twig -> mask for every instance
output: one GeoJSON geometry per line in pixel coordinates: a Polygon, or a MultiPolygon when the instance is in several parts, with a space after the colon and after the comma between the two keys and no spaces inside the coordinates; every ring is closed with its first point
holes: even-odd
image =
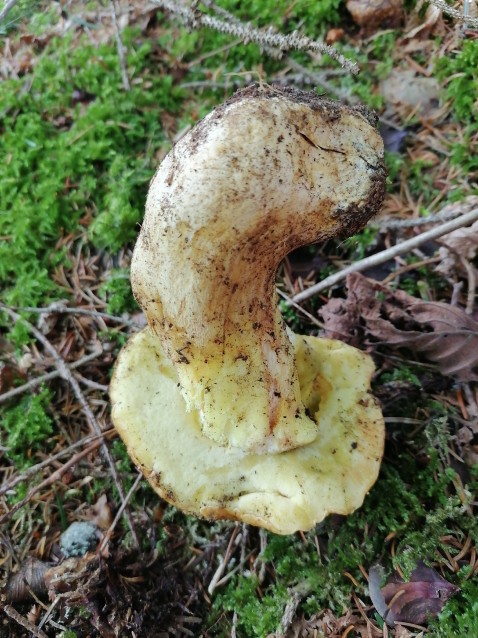
{"type": "Polygon", "coordinates": [[[114,519],[109,528],[105,534],[99,547],[96,554],[100,556],[103,550],[108,542],[128,503],[132,495],[136,489],[140,481],[144,476],[139,472],[132,486],[125,497],[114,519]]]}
{"type": "MultiPolygon", "coordinates": [[[[18,395],[26,392],[45,382],[61,376],[60,371],[56,370],[49,373],[44,374],[31,380],[20,386],[6,392],[0,395],[0,404],[18,395]]],[[[75,369],[97,358],[103,351],[97,351],[99,352],[92,353],[71,364],[67,364],[70,369],[75,369]]]]}
{"type": "Polygon", "coordinates": [[[461,216],[457,219],[450,221],[385,250],[356,262],[305,290],[293,296],[291,301],[299,303],[342,281],[350,274],[356,272],[361,272],[367,269],[384,263],[397,256],[405,253],[416,248],[426,242],[442,236],[452,231],[470,224],[478,220],[478,207],[467,214],[461,216]]]}
{"type": "Polygon", "coordinates": [[[18,475],[0,487],[0,496],[12,489],[18,484],[27,480],[62,457],[70,453],[74,450],[87,444],[116,432],[114,428],[103,432],[100,437],[96,435],[90,435],[61,450],[57,453],[45,460],[25,470],[22,474],[18,475]]]}
{"type": "Polygon", "coordinates": [[[225,553],[217,569],[212,578],[208,587],[208,591],[209,595],[212,595],[217,585],[220,580],[229,561],[231,557],[233,543],[240,529],[239,524],[236,524],[235,528],[234,528],[225,553]]]}
{"type": "Polygon", "coordinates": [[[458,10],[451,7],[443,0],[431,0],[432,4],[434,5],[446,14],[451,16],[455,19],[460,22],[466,23],[474,28],[478,28],[478,18],[474,18],[466,15],[458,10]]]}
{"type": "Polygon", "coordinates": [[[84,450],[76,454],[66,463],[60,468],[59,468],[39,484],[33,487],[24,498],[13,505],[4,515],[0,517],[0,525],[7,521],[14,514],[22,508],[27,503],[31,500],[36,493],[52,484],[61,478],[65,472],[101,445],[101,439],[94,442],[84,450]]]}
{"type": "Polygon", "coordinates": [[[379,220],[378,225],[381,230],[388,230],[412,228],[437,223],[442,223],[442,222],[457,218],[462,213],[458,210],[454,211],[449,210],[444,214],[441,212],[435,215],[429,215],[429,216],[411,219],[396,219],[388,217],[382,218],[379,220]]]}
{"type": "Polygon", "coordinates": [[[285,638],[286,635],[292,624],[296,612],[302,597],[299,592],[295,591],[289,599],[286,605],[280,624],[280,626],[276,634],[277,638],[285,638]]]}
{"type": "Polygon", "coordinates": [[[4,19],[15,5],[16,4],[18,0],[6,0],[4,6],[0,12],[0,22],[4,20],[4,19]]]}
{"type": "Polygon", "coordinates": [[[237,612],[238,611],[234,610],[233,617],[231,632],[231,638],[237,638],[237,627],[238,619],[237,612]]]}
{"type": "Polygon", "coordinates": [[[467,301],[465,311],[467,315],[472,315],[474,308],[475,302],[476,284],[477,286],[476,270],[472,264],[464,257],[460,255],[460,262],[466,271],[467,272],[468,284],[467,301]]]}
{"type": "Polygon", "coordinates": [[[396,219],[389,217],[381,218],[378,222],[379,229],[386,230],[404,228],[408,228],[426,225],[434,223],[439,223],[450,220],[467,213],[478,207],[478,197],[473,195],[467,197],[462,201],[446,205],[436,214],[414,219],[396,219]]]}
{"type": "Polygon", "coordinates": [[[255,552],[255,550],[252,550],[245,556],[244,561],[241,561],[231,570],[222,578],[216,583],[216,588],[221,587],[231,580],[234,575],[241,570],[242,570],[247,561],[248,561],[255,552]]]}
{"type": "Polygon", "coordinates": [[[85,386],[91,389],[98,390],[104,393],[107,393],[109,389],[108,385],[98,383],[89,379],[88,379],[79,373],[75,373],[75,378],[81,383],[85,386]]]}
{"type": "Polygon", "coordinates": [[[439,255],[435,257],[433,257],[421,260],[421,261],[406,265],[397,269],[392,272],[380,282],[382,286],[385,286],[398,277],[404,274],[414,270],[421,267],[442,261],[442,259],[439,255]]]}
{"type": "Polygon", "coordinates": [[[112,20],[115,28],[115,36],[122,77],[123,86],[126,91],[129,91],[131,87],[127,71],[126,65],[125,52],[125,48],[122,41],[119,26],[117,19],[117,7],[116,0],[110,0],[110,8],[112,20]]]}
{"type": "Polygon", "coordinates": [[[4,605],[3,609],[7,615],[20,625],[26,629],[33,634],[36,638],[49,638],[46,634],[27,619],[20,614],[10,605],[4,605]]]}
{"type": "MultiPolygon", "coordinates": [[[[63,379],[69,383],[82,409],[93,432],[99,436],[102,436],[102,431],[77,381],[63,359],[47,338],[34,326],[15,312],[4,305],[0,305],[0,308],[10,316],[13,320],[22,322],[27,328],[53,357],[55,365],[59,371],[63,379]]],[[[124,501],[124,491],[114,462],[106,442],[102,439],[101,447],[108,464],[119,495],[122,501],[124,501]]],[[[139,550],[139,542],[129,510],[125,510],[125,514],[128,522],[135,545],[139,550]]]]}
{"type": "Polygon", "coordinates": [[[22,312],[28,312],[40,314],[65,314],[84,315],[108,320],[118,324],[122,324],[137,328],[142,326],[137,322],[99,311],[80,308],[55,307],[40,308],[28,307],[15,307],[12,309],[22,312]]]}
{"type": "Polygon", "coordinates": [[[283,291],[277,288],[277,293],[287,302],[289,306],[293,306],[319,328],[324,328],[324,324],[317,320],[313,315],[303,308],[298,304],[290,297],[283,291]]]}
{"type": "Polygon", "coordinates": [[[172,0],[156,0],[155,4],[171,13],[180,17],[184,24],[192,28],[207,27],[226,34],[241,38],[245,42],[253,41],[264,47],[273,47],[283,50],[295,49],[306,51],[317,51],[329,55],[354,75],[358,74],[359,68],[357,64],[346,58],[332,47],[322,42],[315,41],[296,32],[286,35],[274,33],[272,29],[264,30],[257,29],[248,24],[240,24],[235,20],[221,20],[217,17],[205,14],[198,10],[179,4],[172,0]]]}

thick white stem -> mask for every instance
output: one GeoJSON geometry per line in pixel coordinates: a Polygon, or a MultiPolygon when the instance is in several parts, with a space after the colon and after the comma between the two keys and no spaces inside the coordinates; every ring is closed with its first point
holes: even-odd
{"type": "Polygon", "coordinates": [[[132,287],[167,355],[175,364],[188,408],[199,411],[203,433],[219,444],[261,453],[286,451],[313,441],[321,426],[307,416],[302,402],[293,352],[287,332],[277,310],[274,289],[275,272],[283,256],[300,245],[338,235],[353,234],[375,212],[381,201],[385,177],[382,143],[367,113],[289,90],[252,89],[212,113],[179,142],[160,167],[151,184],[143,227],[135,250],[132,269],[132,287]]]}

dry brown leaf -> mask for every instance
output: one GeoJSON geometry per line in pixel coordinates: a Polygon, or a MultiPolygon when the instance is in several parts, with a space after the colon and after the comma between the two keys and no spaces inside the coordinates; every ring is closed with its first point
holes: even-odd
{"type": "Polygon", "coordinates": [[[460,452],[460,456],[470,467],[478,464],[478,421],[471,421],[463,425],[457,432],[455,436],[456,443],[460,452]]]}
{"type": "Polygon", "coordinates": [[[425,355],[429,360],[437,364],[442,374],[451,376],[460,381],[469,381],[478,380],[478,323],[461,309],[442,302],[426,302],[413,297],[402,291],[393,291],[389,288],[369,279],[358,273],[353,273],[347,279],[347,299],[331,299],[321,311],[327,332],[332,336],[343,339],[354,345],[359,345],[361,333],[373,337],[375,342],[402,347],[410,348],[425,355]]]}
{"type": "Polygon", "coordinates": [[[458,592],[459,588],[445,580],[433,569],[420,562],[411,574],[409,582],[405,582],[397,573],[389,577],[384,587],[379,587],[383,576],[383,569],[379,564],[369,569],[369,593],[375,607],[384,620],[392,627],[398,622],[403,622],[421,625],[427,624],[430,619],[435,618],[442,610],[447,600],[458,592]]]}
{"type": "Polygon", "coordinates": [[[409,40],[428,37],[432,29],[437,23],[442,14],[441,10],[433,4],[429,4],[423,18],[419,15],[418,7],[415,8],[415,11],[413,16],[415,25],[410,24],[406,26],[410,29],[405,33],[405,38],[409,40]]]}
{"type": "Polygon", "coordinates": [[[106,495],[104,493],[91,508],[88,520],[102,530],[108,530],[112,524],[113,520],[113,514],[110,506],[108,503],[106,495]]]}
{"type": "Polygon", "coordinates": [[[354,22],[369,32],[381,26],[395,27],[399,25],[403,16],[403,0],[347,0],[346,7],[351,14],[354,22]]]}
{"type": "Polygon", "coordinates": [[[439,250],[439,255],[442,260],[436,267],[436,270],[448,277],[452,276],[454,272],[463,270],[461,259],[473,260],[478,255],[478,220],[470,227],[459,229],[440,238],[439,242],[443,245],[439,250]]]}
{"type": "Polygon", "coordinates": [[[380,92],[388,104],[392,105],[397,112],[405,117],[415,114],[425,117],[433,118],[439,111],[439,94],[440,88],[438,82],[435,78],[418,75],[413,69],[407,68],[394,68],[391,72],[389,76],[380,83],[380,92]]]}

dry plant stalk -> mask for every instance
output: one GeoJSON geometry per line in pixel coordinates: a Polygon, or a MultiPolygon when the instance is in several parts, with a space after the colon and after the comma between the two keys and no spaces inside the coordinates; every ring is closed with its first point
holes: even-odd
{"type": "MultiPolygon", "coordinates": [[[[11,318],[15,321],[21,321],[26,327],[53,357],[54,364],[63,379],[68,382],[75,396],[80,404],[82,410],[93,433],[100,437],[98,443],[110,468],[111,475],[114,481],[122,502],[125,500],[125,493],[114,462],[106,442],[103,438],[103,432],[84,395],[77,381],[64,360],[46,337],[34,326],[25,319],[9,308],[5,306],[1,305],[1,309],[11,318]]],[[[139,542],[129,509],[125,509],[125,514],[135,545],[139,550],[139,542]]],[[[11,515],[13,508],[1,520],[11,515]]],[[[25,499],[22,504],[26,503],[25,499]]]]}
{"type": "Polygon", "coordinates": [[[180,5],[172,0],[157,0],[156,6],[178,16],[184,24],[192,29],[203,27],[209,28],[239,38],[246,44],[252,41],[265,48],[270,47],[276,48],[283,52],[292,49],[304,51],[317,51],[330,56],[355,76],[360,72],[357,64],[346,58],[330,45],[301,35],[297,31],[287,35],[275,33],[272,27],[265,30],[255,28],[249,24],[242,24],[235,20],[224,21],[215,16],[205,14],[198,9],[195,2],[190,6],[180,5]]]}
{"type": "Polygon", "coordinates": [[[298,303],[310,298],[328,288],[344,280],[350,273],[361,272],[372,267],[383,263],[399,255],[406,253],[428,241],[438,238],[454,230],[471,224],[478,220],[478,207],[463,216],[443,224],[438,227],[422,233],[412,238],[373,255],[356,262],[316,284],[292,297],[292,301],[298,303]]]}
{"type": "Polygon", "coordinates": [[[432,4],[442,11],[446,14],[452,17],[459,22],[461,22],[468,26],[475,28],[478,28],[478,18],[471,17],[460,11],[450,6],[443,0],[431,0],[432,4]]]}

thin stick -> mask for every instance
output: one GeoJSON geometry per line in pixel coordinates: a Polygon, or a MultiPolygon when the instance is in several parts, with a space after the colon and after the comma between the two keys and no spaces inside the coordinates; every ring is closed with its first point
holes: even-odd
{"type": "Polygon", "coordinates": [[[89,388],[94,390],[98,390],[104,393],[108,393],[109,387],[108,385],[98,383],[89,379],[88,379],[79,373],[75,373],[75,377],[77,378],[80,383],[89,388]]]}
{"type": "Polygon", "coordinates": [[[291,301],[298,303],[308,299],[343,280],[350,274],[356,272],[361,272],[369,268],[382,264],[399,255],[401,255],[414,249],[426,242],[442,236],[452,231],[470,224],[478,220],[478,207],[468,213],[456,219],[443,224],[383,251],[354,263],[340,271],[326,278],[320,282],[301,292],[292,297],[291,301]]]}
{"type": "Polygon", "coordinates": [[[30,632],[37,638],[49,638],[42,630],[38,628],[32,623],[21,615],[10,605],[4,605],[3,609],[7,615],[20,625],[26,629],[30,632]]]}
{"type": "Polygon", "coordinates": [[[462,201],[446,205],[437,213],[432,215],[415,219],[395,219],[392,217],[385,217],[380,219],[377,223],[380,229],[384,230],[404,228],[409,228],[418,226],[422,226],[434,223],[441,223],[465,214],[477,208],[478,206],[478,197],[473,195],[467,197],[462,201]]]}
{"type": "Polygon", "coordinates": [[[467,301],[465,311],[467,315],[472,315],[474,309],[475,301],[475,295],[477,282],[476,279],[476,270],[472,264],[465,257],[459,256],[460,262],[465,269],[467,273],[468,280],[468,284],[467,301]]]}
{"type": "MultiPolygon", "coordinates": [[[[93,413],[77,381],[63,359],[47,338],[34,326],[15,312],[6,306],[0,305],[0,308],[10,316],[13,320],[22,322],[27,328],[53,357],[55,365],[59,371],[63,379],[69,383],[86,417],[93,432],[99,436],[102,436],[102,430],[93,413]]],[[[114,462],[106,442],[102,439],[101,447],[108,464],[119,495],[122,501],[124,501],[124,491],[114,462]]],[[[139,551],[139,542],[130,513],[126,508],[125,513],[131,532],[134,543],[139,551]]]]}
{"type": "Polygon", "coordinates": [[[439,256],[426,259],[421,260],[421,261],[406,265],[392,272],[380,282],[382,286],[386,286],[388,284],[396,278],[404,274],[412,271],[423,266],[442,261],[442,258],[439,256]]]}
{"type": "MultiPolygon", "coordinates": [[[[0,404],[18,395],[26,392],[45,382],[61,376],[61,373],[57,370],[56,370],[37,377],[18,387],[8,391],[0,395],[0,404]]],[[[70,369],[75,369],[97,358],[103,351],[99,351],[85,356],[79,360],[70,364],[67,364],[70,369]]]]}
{"type": "Polygon", "coordinates": [[[324,324],[320,322],[311,314],[303,308],[298,304],[290,297],[283,291],[277,288],[277,293],[290,305],[296,308],[300,312],[306,316],[310,321],[320,328],[324,328],[324,324]]]}
{"type": "Polygon", "coordinates": [[[277,634],[277,638],[285,638],[286,635],[291,626],[295,616],[295,614],[302,598],[301,594],[296,591],[292,595],[289,599],[286,605],[280,624],[277,634]]]}
{"type": "Polygon", "coordinates": [[[40,314],[65,314],[84,315],[109,320],[115,323],[127,325],[131,327],[141,327],[139,323],[99,311],[80,308],[72,308],[62,307],[48,308],[20,307],[15,307],[12,309],[23,312],[28,312],[40,314]]]}
{"type": "Polygon", "coordinates": [[[460,22],[462,22],[474,28],[478,28],[478,19],[466,15],[458,10],[448,6],[445,0],[431,0],[432,4],[434,5],[448,15],[452,16],[455,19],[460,22]]]}
{"type": "Polygon", "coordinates": [[[139,472],[132,486],[125,497],[114,519],[109,528],[105,534],[99,547],[97,551],[97,555],[101,555],[102,552],[109,540],[114,530],[122,515],[124,510],[132,495],[136,489],[140,481],[144,476],[139,472]]]}
{"type": "Polygon", "coordinates": [[[131,87],[126,67],[125,48],[122,41],[119,26],[117,19],[117,9],[116,0],[110,0],[110,9],[113,22],[115,29],[115,34],[116,42],[117,46],[118,56],[120,63],[121,72],[122,76],[123,86],[126,91],[129,91],[131,87]]]}
{"type": "Polygon", "coordinates": [[[354,75],[358,75],[359,69],[357,64],[346,58],[330,45],[310,39],[295,32],[287,36],[275,33],[271,30],[256,29],[249,24],[238,24],[236,20],[221,20],[214,16],[206,15],[196,9],[181,5],[172,0],[156,0],[156,5],[180,17],[184,23],[192,28],[207,27],[226,34],[241,38],[245,42],[253,41],[264,47],[273,47],[283,50],[293,49],[318,51],[329,55],[354,75]]]}
{"type": "Polygon", "coordinates": [[[0,22],[4,20],[4,19],[15,5],[16,4],[18,0],[6,0],[6,1],[3,8],[0,12],[0,22]]]}
{"type": "Polygon", "coordinates": [[[66,463],[43,481],[31,489],[25,498],[13,505],[4,515],[0,517],[0,525],[7,521],[14,514],[22,508],[27,503],[31,500],[36,493],[60,479],[66,471],[77,463],[83,458],[89,454],[101,445],[101,440],[97,440],[84,450],[76,454],[66,463]]]}
{"type": "Polygon", "coordinates": [[[212,578],[210,583],[208,587],[208,591],[209,595],[212,595],[217,585],[220,580],[229,561],[231,557],[233,543],[239,531],[239,526],[237,523],[231,535],[225,554],[212,578]]]}
{"type": "Polygon", "coordinates": [[[96,435],[90,435],[61,450],[57,453],[45,460],[27,469],[21,474],[16,476],[0,487],[0,497],[4,494],[15,487],[16,485],[29,479],[40,471],[74,450],[87,444],[116,432],[115,428],[112,428],[103,432],[100,437],[96,435]]]}

